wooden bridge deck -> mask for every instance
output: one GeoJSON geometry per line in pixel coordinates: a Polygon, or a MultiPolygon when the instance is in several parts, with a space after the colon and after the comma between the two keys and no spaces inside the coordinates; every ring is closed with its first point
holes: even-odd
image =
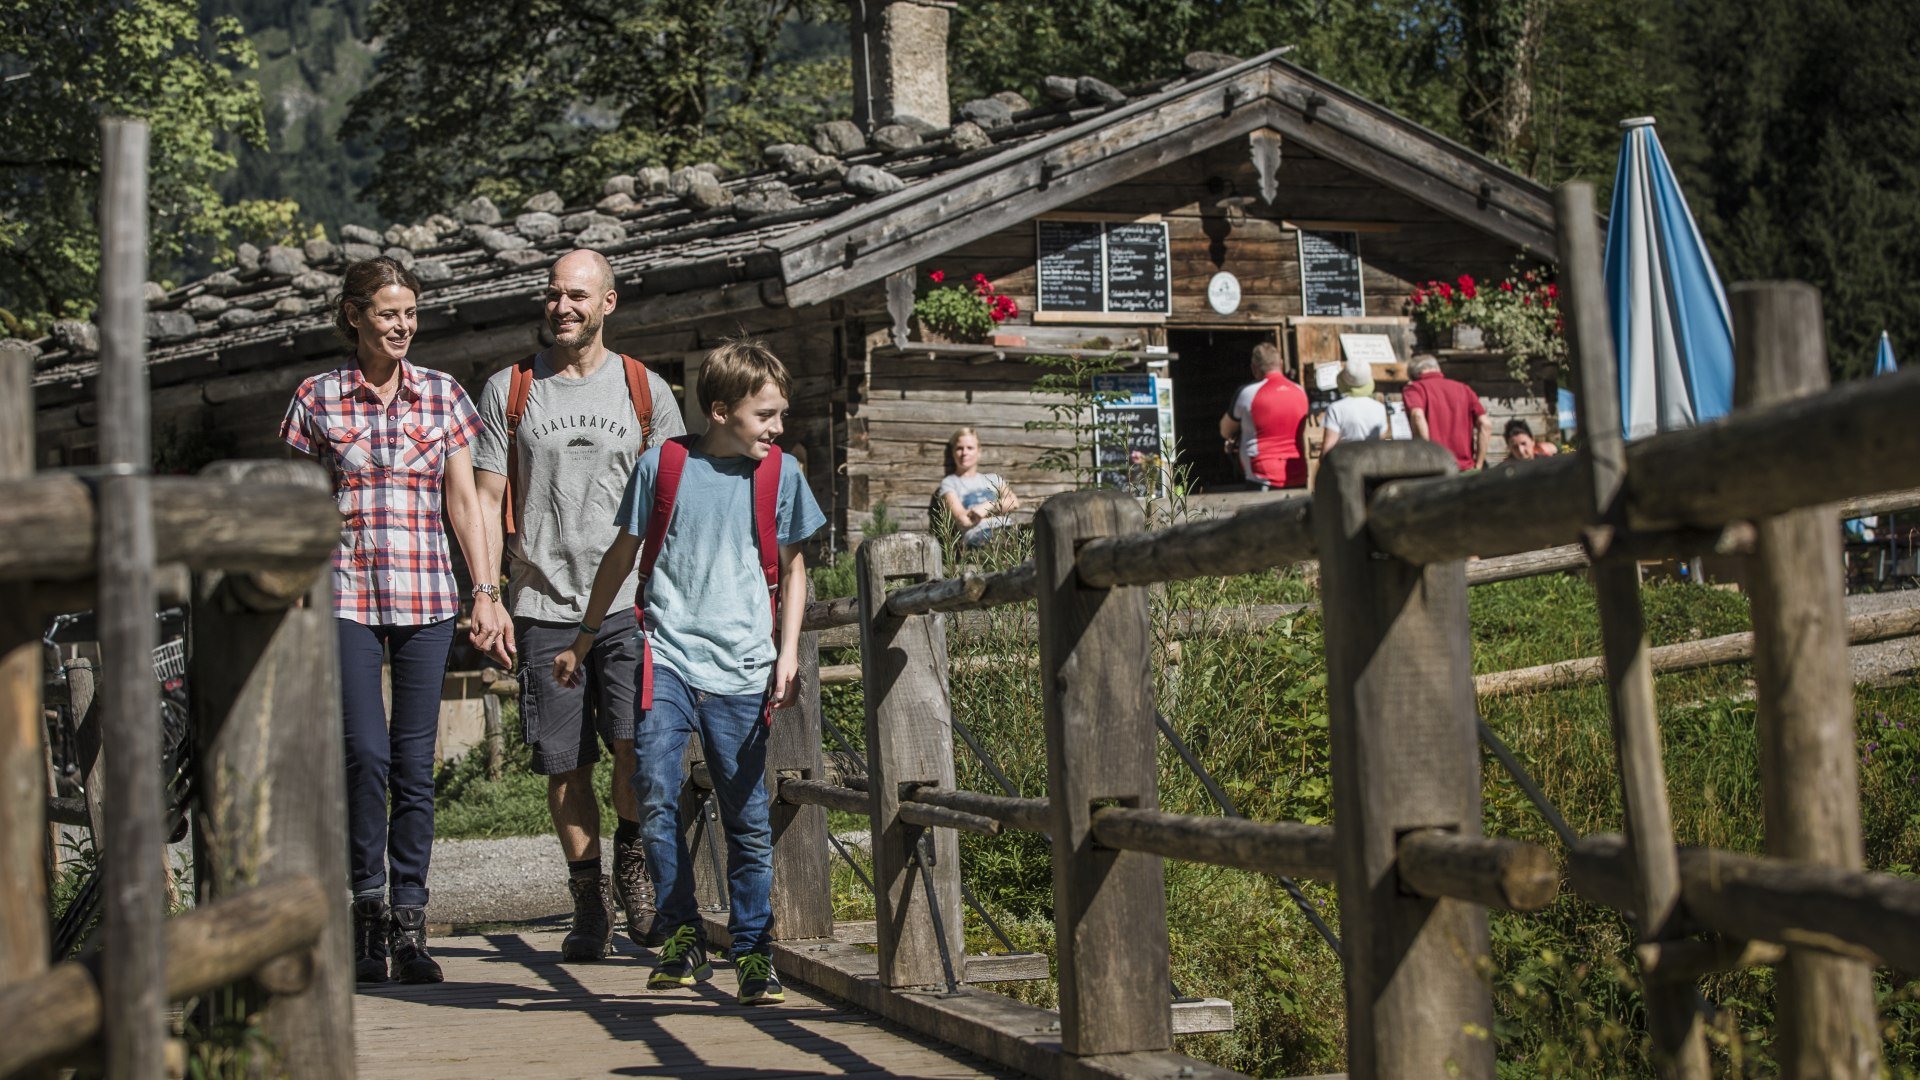
{"type": "Polygon", "coordinates": [[[930,1079],[1015,1076],[981,1059],[900,1030],[871,1015],[789,982],[784,1006],[738,1007],[732,966],[717,962],[713,979],[691,990],[649,991],[644,987],[652,959],[619,936],[620,953],[598,964],[562,964],[558,960],[562,929],[539,927],[431,940],[448,978],[442,985],[363,987],[354,1002],[358,1074],[366,1080],[470,1080],[474,1077],[787,1077],[865,1073],[930,1079]]]}

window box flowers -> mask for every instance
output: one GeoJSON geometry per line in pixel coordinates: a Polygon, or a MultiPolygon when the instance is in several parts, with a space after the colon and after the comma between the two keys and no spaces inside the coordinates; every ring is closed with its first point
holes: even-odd
{"type": "Polygon", "coordinates": [[[942,340],[958,342],[985,342],[1000,325],[1019,315],[1018,304],[1012,296],[999,292],[985,274],[975,274],[968,285],[947,284],[945,271],[935,269],[927,275],[930,287],[915,303],[914,310],[919,336],[924,340],[942,340]]]}

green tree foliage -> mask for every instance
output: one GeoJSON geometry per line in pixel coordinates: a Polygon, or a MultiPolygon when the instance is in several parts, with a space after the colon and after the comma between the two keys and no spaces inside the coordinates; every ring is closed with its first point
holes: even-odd
{"type": "Polygon", "coordinates": [[[807,135],[815,122],[847,115],[851,76],[843,45],[830,60],[794,57],[803,27],[844,17],[844,5],[830,0],[520,0],[482,5],[460,0],[378,0],[369,30],[383,44],[373,79],[354,99],[342,133],[375,141],[383,151],[366,194],[395,217],[425,215],[476,191],[510,202],[551,187],[570,197],[594,194],[606,175],[645,164],[756,163],[764,143],[807,135]]]}
{"type": "Polygon", "coordinates": [[[222,202],[214,183],[235,161],[223,143],[230,135],[258,143],[264,137],[258,88],[241,74],[255,66],[255,50],[230,18],[204,24],[193,0],[0,0],[0,245],[8,255],[0,263],[0,319],[6,333],[34,333],[55,317],[87,315],[93,305],[99,257],[96,208],[100,152],[99,119],[108,115],[138,117],[149,122],[152,261],[159,267],[181,259],[204,258],[226,243],[287,231],[295,209],[286,203],[222,202]]]}

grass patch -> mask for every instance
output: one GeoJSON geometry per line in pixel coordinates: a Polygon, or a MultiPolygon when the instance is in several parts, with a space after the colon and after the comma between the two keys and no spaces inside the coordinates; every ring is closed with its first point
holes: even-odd
{"type": "MultiPolygon", "coordinates": [[[[552,834],[553,826],[547,803],[547,778],[532,771],[531,750],[525,740],[515,699],[503,701],[502,720],[506,752],[500,779],[488,779],[484,743],[471,748],[465,756],[442,763],[436,774],[436,839],[471,839],[552,834]]],[[[601,810],[601,834],[611,836],[617,824],[611,801],[613,771],[611,751],[603,746],[593,773],[595,790],[601,810]]]]}

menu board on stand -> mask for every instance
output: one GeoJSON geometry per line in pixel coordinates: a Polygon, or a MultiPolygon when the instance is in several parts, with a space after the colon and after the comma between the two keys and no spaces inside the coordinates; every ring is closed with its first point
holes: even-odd
{"type": "Polygon", "coordinates": [[[1163,494],[1172,468],[1173,415],[1172,386],[1164,360],[1151,364],[1149,373],[1097,374],[1092,381],[1096,396],[1094,434],[1096,483],[1145,498],[1163,494]]]}

